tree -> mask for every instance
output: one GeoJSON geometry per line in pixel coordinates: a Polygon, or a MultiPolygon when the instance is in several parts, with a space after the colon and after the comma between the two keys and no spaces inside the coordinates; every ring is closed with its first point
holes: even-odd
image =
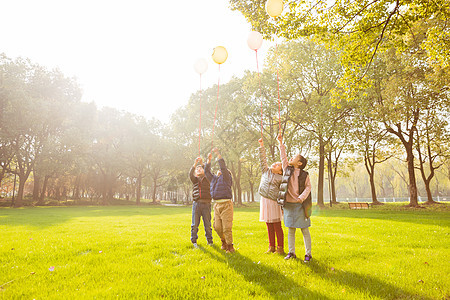
{"type": "Polygon", "coordinates": [[[335,52],[325,49],[322,45],[309,41],[293,41],[279,46],[279,56],[282,63],[280,72],[283,79],[283,85],[291,96],[288,103],[289,111],[287,119],[295,125],[290,131],[290,135],[298,135],[299,131],[303,132],[301,140],[297,140],[297,145],[314,145],[319,157],[318,193],[317,202],[319,206],[324,206],[323,196],[326,149],[331,140],[345,130],[345,121],[351,110],[351,103],[345,101],[335,105],[331,101],[331,91],[335,86],[336,81],[340,78],[342,71],[335,52]]]}
{"type": "Polygon", "coordinates": [[[42,149],[50,135],[57,133],[60,128],[65,117],[64,108],[68,103],[79,101],[81,94],[77,82],[70,78],[66,78],[59,70],[48,71],[43,67],[26,60],[19,58],[14,61],[2,55],[0,59],[2,82],[2,104],[5,108],[2,114],[4,121],[1,128],[2,145],[10,145],[14,155],[14,168],[8,168],[8,172],[17,174],[19,178],[19,188],[15,206],[22,206],[24,186],[34,167],[36,160],[41,154],[42,149]]]}
{"type": "Polygon", "coordinates": [[[362,156],[364,160],[364,165],[369,177],[369,181],[371,189],[372,205],[378,205],[382,203],[377,200],[375,181],[375,166],[393,157],[395,153],[389,146],[395,142],[388,138],[386,129],[384,128],[383,123],[376,119],[377,100],[376,99],[382,77],[374,72],[370,74],[374,77],[374,85],[367,90],[365,94],[361,94],[360,98],[355,102],[357,103],[353,117],[354,128],[352,132],[355,141],[356,149],[362,156]]]}
{"type": "Polygon", "coordinates": [[[109,108],[104,108],[98,112],[97,121],[94,128],[93,137],[96,139],[92,142],[89,154],[90,164],[95,167],[94,170],[101,179],[99,188],[101,192],[103,205],[107,205],[113,200],[115,192],[117,188],[117,182],[125,170],[125,157],[123,151],[123,146],[127,134],[123,126],[123,115],[116,110],[109,108]]]}
{"type": "Polygon", "coordinates": [[[383,86],[378,97],[379,118],[384,124],[387,131],[398,138],[405,150],[408,171],[410,194],[410,206],[418,206],[418,198],[417,187],[414,169],[414,145],[417,134],[419,122],[426,112],[428,107],[448,105],[448,99],[445,93],[440,89],[436,87],[430,76],[433,72],[433,69],[429,67],[422,52],[415,52],[412,48],[410,53],[397,53],[394,49],[386,53],[384,60],[386,63],[386,76],[383,82],[383,86]]]}
{"type": "Polygon", "coordinates": [[[123,123],[124,129],[126,132],[125,139],[123,145],[124,159],[126,166],[128,175],[136,180],[136,189],[135,193],[136,197],[136,204],[140,206],[141,195],[143,180],[148,174],[148,166],[151,161],[151,158],[154,152],[154,149],[158,147],[159,139],[157,135],[160,131],[161,126],[160,122],[155,119],[148,121],[141,117],[134,116],[127,114],[123,123]]]}
{"type": "Polygon", "coordinates": [[[449,136],[445,129],[448,125],[445,115],[442,119],[442,108],[432,106],[427,109],[424,116],[420,121],[417,127],[418,129],[418,134],[416,140],[416,150],[418,154],[419,170],[425,186],[427,197],[425,204],[433,204],[438,203],[433,200],[430,184],[432,179],[434,178],[435,172],[438,169],[444,164],[445,158],[450,156],[449,151],[449,136]],[[427,167],[429,174],[426,174],[426,167],[427,167]]]}

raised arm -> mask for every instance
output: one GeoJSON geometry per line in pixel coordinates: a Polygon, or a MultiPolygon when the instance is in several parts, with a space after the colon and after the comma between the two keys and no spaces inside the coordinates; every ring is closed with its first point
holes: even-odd
{"type": "Polygon", "coordinates": [[[189,173],[189,177],[192,183],[196,183],[198,181],[197,177],[194,176],[195,167],[193,165],[190,169],[189,173]]]}
{"type": "Polygon", "coordinates": [[[230,185],[232,184],[232,180],[230,172],[229,172],[225,162],[223,158],[220,158],[218,161],[220,167],[224,180],[230,184],[230,185]]]}
{"type": "Polygon", "coordinates": [[[214,147],[216,148],[213,148],[213,151],[216,155],[218,160],[221,159],[222,159],[222,157],[220,153],[219,152],[218,148],[214,147]]]}
{"type": "Polygon", "coordinates": [[[198,178],[194,175],[195,169],[198,163],[202,164],[202,160],[201,157],[197,157],[195,160],[193,165],[190,170],[189,174],[190,180],[194,183],[198,182],[198,178]]]}
{"type": "Polygon", "coordinates": [[[261,137],[258,141],[260,145],[259,150],[260,163],[261,169],[263,173],[267,171],[268,170],[268,166],[267,162],[266,153],[264,145],[263,140],[261,137]]]}
{"type": "Polygon", "coordinates": [[[280,156],[281,161],[282,163],[282,167],[284,171],[287,168],[288,164],[288,163],[285,146],[282,141],[282,137],[281,133],[280,133],[277,138],[279,142],[280,156]]]}
{"type": "Polygon", "coordinates": [[[214,176],[211,172],[211,163],[212,155],[213,154],[209,153],[207,158],[207,162],[204,169],[205,175],[210,182],[211,182],[214,176]]]}
{"type": "Polygon", "coordinates": [[[228,169],[224,160],[220,154],[217,148],[212,149],[215,153],[217,157],[220,168],[224,179],[226,181],[231,185],[232,181],[231,175],[228,170],[228,169]]]}

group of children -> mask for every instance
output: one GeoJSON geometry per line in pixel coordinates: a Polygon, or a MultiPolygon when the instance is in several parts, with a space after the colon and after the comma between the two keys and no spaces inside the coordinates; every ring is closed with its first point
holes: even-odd
{"type": "Polygon", "coordinates": [[[214,220],[213,227],[221,239],[222,244],[221,249],[226,250],[227,254],[235,252],[233,245],[232,230],[233,214],[232,191],[232,176],[217,148],[212,151],[216,154],[220,168],[215,176],[211,171],[211,166],[212,154],[208,153],[207,164],[203,167],[201,158],[197,157],[193,165],[190,170],[190,178],[193,184],[193,203],[192,212],[191,241],[195,247],[197,247],[198,229],[200,221],[202,217],[205,230],[205,235],[209,245],[212,245],[211,214],[211,199],[214,199],[214,220]]]}
{"type": "MultiPolygon", "coordinates": [[[[311,238],[309,230],[312,201],[311,200],[311,185],[308,173],[304,169],[308,161],[298,153],[288,161],[285,147],[282,140],[282,134],[278,135],[281,162],[275,162],[269,168],[267,161],[263,140],[259,139],[259,152],[262,174],[259,189],[260,199],[260,220],[266,223],[269,240],[269,248],[266,253],[276,253],[284,255],[284,235],[281,223],[281,218],[288,229],[288,247],[289,251],[284,259],[291,259],[296,258],[295,245],[295,238],[296,228],[300,228],[302,232],[305,246],[305,262],[309,262],[312,258],[311,253],[311,238]]],[[[193,198],[191,236],[191,242],[197,247],[199,221],[202,217],[208,245],[212,245],[211,212],[211,200],[214,200],[214,221],[213,226],[222,241],[222,249],[229,253],[235,252],[232,235],[233,210],[232,193],[232,176],[218,150],[214,147],[213,151],[217,157],[220,168],[215,176],[211,171],[212,154],[208,153],[207,164],[203,166],[201,157],[197,157],[190,171],[190,178],[193,184],[193,198]]]]}

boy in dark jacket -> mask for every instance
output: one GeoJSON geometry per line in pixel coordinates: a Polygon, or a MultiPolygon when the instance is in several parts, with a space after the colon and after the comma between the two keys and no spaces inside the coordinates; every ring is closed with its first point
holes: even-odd
{"type": "Polygon", "coordinates": [[[222,249],[229,253],[235,252],[233,245],[232,231],[233,213],[232,190],[231,191],[232,183],[232,179],[230,171],[227,168],[224,160],[221,156],[217,148],[213,148],[213,152],[216,154],[220,168],[216,175],[211,174],[211,164],[212,154],[209,152],[207,163],[205,167],[205,174],[210,182],[210,189],[211,195],[215,203],[214,206],[214,229],[222,240],[222,249]]]}
{"type": "Polygon", "coordinates": [[[191,241],[196,248],[198,247],[197,243],[198,235],[198,229],[200,222],[200,218],[203,218],[205,233],[208,245],[212,245],[213,241],[211,225],[211,205],[210,182],[205,176],[201,157],[197,157],[189,172],[189,176],[193,184],[193,190],[192,194],[193,198],[191,231],[191,241]]]}

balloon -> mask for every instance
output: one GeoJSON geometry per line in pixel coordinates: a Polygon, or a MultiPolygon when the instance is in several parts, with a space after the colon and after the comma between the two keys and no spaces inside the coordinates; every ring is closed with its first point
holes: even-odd
{"type": "Polygon", "coordinates": [[[248,43],[249,48],[256,51],[257,50],[261,47],[263,41],[263,37],[262,36],[259,32],[255,31],[251,31],[249,35],[248,36],[247,45],[248,43]]]}
{"type": "Polygon", "coordinates": [[[219,47],[214,48],[213,55],[212,53],[212,58],[217,64],[221,64],[225,62],[227,60],[228,54],[226,48],[222,46],[217,46],[219,47]]]}
{"type": "Polygon", "coordinates": [[[281,0],[268,0],[265,5],[266,11],[270,16],[276,18],[274,17],[280,16],[283,10],[283,1],[281,0]]]}
{"type": "Polygon", "coordinates": [[[197,59],[194,65],[194,68],[197,73],[201,75],[202,74],[206,72],[208,68],[208,64],[206,60],[203,58],[199,58],[201,59],[197,59]]]}

